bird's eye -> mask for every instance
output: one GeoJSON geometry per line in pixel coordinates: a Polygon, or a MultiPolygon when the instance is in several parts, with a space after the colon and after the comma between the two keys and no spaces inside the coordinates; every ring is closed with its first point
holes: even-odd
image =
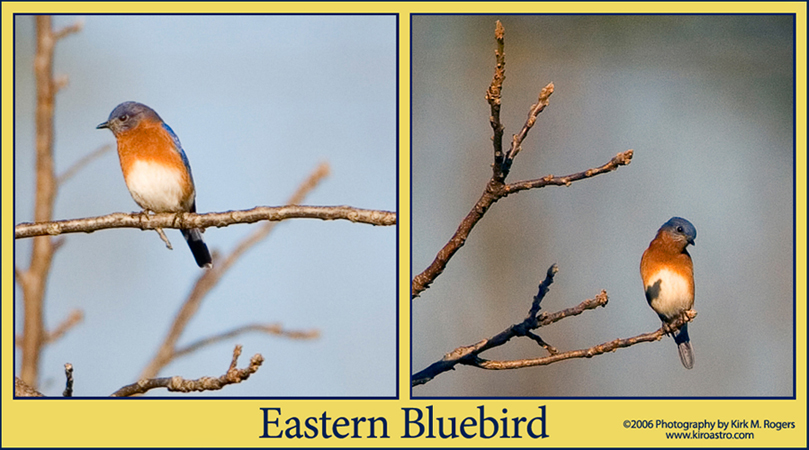
{"type": "Polygon", "coordinates": [[[678,225],[677,230],[679,233],[683,233],[684,231],[683,227],[678,225]]]}
{"type": "Polygon", "coordinates": [[[124,114],[120,116],[119,115],[119,120],[122,121],[122,122],[127,120],[128,119],[128,115],[124,114]]]}

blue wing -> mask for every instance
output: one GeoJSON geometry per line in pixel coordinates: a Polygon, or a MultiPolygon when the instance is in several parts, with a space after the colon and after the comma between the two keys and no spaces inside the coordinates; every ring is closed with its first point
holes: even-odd
{"type": "Polygon", "coordinates": [[[168,132],[172,139],[174,148],[180,155],[185,166],[188,172],[191,177],[193,184],[193,178],[191,175],[191,169],[189,161],[181,145],[179,138],[173,131],[167,123],[163,122],[162,125],[164,129],[168,132]]]}

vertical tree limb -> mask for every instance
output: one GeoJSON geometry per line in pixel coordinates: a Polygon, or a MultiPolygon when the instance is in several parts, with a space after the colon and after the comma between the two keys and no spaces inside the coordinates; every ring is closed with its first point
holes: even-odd
{"type": "Polygon", "coordinates": [[[502,139],[504,127],[500,119],[501,101],[502,86],[505,79],[504,35],[504,28],[499,20],[496,22],[495,37],[497,45],[497,49],[495,50],[496,62],[495,72],[491,83],[487,90],[485,98],[490,105],[491,110],[490,123],[493,130],[493,135],[492,139],[493,143],[494,153],[493,178],[503,183],[506,175],[503,171],[504,156],[503,152],[502,139]]]}
{"type": "MultiPolygon", "coordinates": [[[[55,96],[61,86],[65,85],[66,79],[55,80],[53,74],[54,47],[58,40],[80,30],[81,26],[77,24],[55,31],[52,28],[51,16],[36,16],[37,48],[34,63],[34,72],[36,83],[36,110],[35,114],[36,132],[36,178],[34,220],[38,222],[46,222],[52,219],[54,202],[57,191],[57,180],[55,175],[53,157],[55,96]]],[[[45,338],[43,305],[48,276],[55,248],[51,236],[35,237],[32,245],[31,262],[28,269],[16,276],[22,290],[24,314],[22,342],[22,356],[20,378],[31,387],[37,386],[39,359],[42,347],[45,343],[45,338]]]]}
{"type": "MultiPolygon", "coordinates": [[[[51,18],[47,16],[36,16],[37,48],[34,66],[37,94],[36,117],[36,184],[34,221],[51,221],[56,188],[52,153],[53,149],[53,117],[55,89],[53,78],[53,51],[55,40],[51,28],[51,18]]],[[[44,338],[43,300],[48,273],[51,265],[53,253],[52,241],[50,237],[36,237],[33,242],[31,262],[21,283],[24,299],[24,316],[21,369],[20,374],[21,379],[31,386],[37,386],[39,357],[44,338]]]]}

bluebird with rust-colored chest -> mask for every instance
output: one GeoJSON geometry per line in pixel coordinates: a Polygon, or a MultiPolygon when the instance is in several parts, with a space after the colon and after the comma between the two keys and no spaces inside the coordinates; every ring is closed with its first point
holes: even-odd
{"type": "MultiPolygon", "coordinates": [[[[673,217],[662,226],[642,256],[640,270],[647,301],[663,322],[667,324],[692,308],[694,301],[694,288],[693,265],[691,257],[686,249],[687,245],[695,245],[696,229],[688,220],[678,217],[673,217]]],[[[688,333],[687,322],[674,335],[674,339],[677,344],[682,364],[688,369],[694,368],[694,354],[688,333]]]]}
{"type": "MultiPolygon", "coordinates": [[[[146,213],[150,211],[158,213],[171,212],[196,212],[194,183],[189,162],[177,136],[155,111],[143,104],[131,101],[122,103],[112,111],[107,121],[96,127],[110,129],[116,138],[120,163],[126,185],[135,202],[143,208],[146,213]]],[[[208,249],[202,238],[202,229],[181,230],[199,267],[211,267],[212,259],[208,249]]]]}

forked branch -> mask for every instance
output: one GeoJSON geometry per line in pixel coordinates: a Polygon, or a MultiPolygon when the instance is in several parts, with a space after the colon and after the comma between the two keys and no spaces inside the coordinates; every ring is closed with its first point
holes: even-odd
{"type": "Polygon", "coordinates": [[[194,380],[186,380],[179,376],[147,379],[142,379],[135,383],[122,387],[110,396],[115,397],[127,397],[144,393],[157,388],[165,388],[171,392],[186,392],[219,390],[228,385],[239,383],[247,379],[258,370],[264,361],[263,355],[257,354],[253,356],[248,367],[241,369],[237,369],[237,362],[242,350],[241,345],[237,345],[234,349],[232,360],[229,368],[225,374],[219,377],[204,377],[194,380]]]}
{"type": "Polygon", "coordinates": [[[500,118],[502,88],[505,77],[504,29],[501,23],[496,21],[495,38],[497,47],[495,51],[496,63],[494,76],[485,97],[491,109],[490,124],[493,130],[492,138],[494,157],[492,176],[486,185],[483,193],[471,210],[459,225],[452,237],[439,251],[430,265],[423,271],[413,278],[411,286],[411,299],[417,298],[443,272],[451,258],[465,243],[474,227],[483,217],[490,207],[500,199],[513,193],[550,186],[568,186],[573,182],[610,172],[631,162],[633,151],[629,150],[618,154],[604,165],[561,177],[550,175],[538,179],[521,181],[509,184],[504,183],[514,159],[521,150],[523,142],[536,122],[538,115],[548,106],[550,97],[554,91],[554,83],[549,83],[540,91],[537,102],[531,106],[526,120],[519,133],[513,135],[510,148],[504,152],[503,147],[504,127],[500,118]]]}
{"type": "Polygon", "coordinates": [[[474,344],[457,348],[423,370],[413,375],[411,379],[411,387],[427,383],[440,374],[454,369],[456,365],[465,365],[491,370],[515,369],[549,364],[573,358],[588,358],[645,342],[651,342],[659,340],[668,333],[672,333],[696,317],[696,311],[688,310],[685,315],[655,331],[628,338],[616,339],[587,348],[560,352],[541,338],[535,330],[552,324],[568,317],[572,317],[597,308],[607,306],[608,298],[606,291],[602,291],[592,299],[588,299],[573,307],[549,314],[544,312],[540,314],[540,303],[547,293],[557,271],[556,265],[552,265],[548,270],[545,280],[539,285],[538,293],[534,298],[526,318],[521,322],[510,326],[503,331],[490,338],[482,340],[474,344]],[[528,337],[549,352],[547,356],[505,361],[495,361],[483,359],[480,355],[486,351],[503,345],[516,337],[528,337]]]}

